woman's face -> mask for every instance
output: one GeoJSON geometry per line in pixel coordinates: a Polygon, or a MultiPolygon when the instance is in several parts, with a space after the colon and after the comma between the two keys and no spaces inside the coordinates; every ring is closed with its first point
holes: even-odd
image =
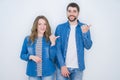
{"type": "Polygon", "coordinates": [[[43,34],[44,34],[44,33],[46,30],[46,25],[47,25],[45,20],[44,19],[40,19],[39,18],[38,23],[37,29],[38,33],[43,34]]]}

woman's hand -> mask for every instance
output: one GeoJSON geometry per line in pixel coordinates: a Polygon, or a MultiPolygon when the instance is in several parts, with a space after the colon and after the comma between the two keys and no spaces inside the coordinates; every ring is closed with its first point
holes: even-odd
{"type": "Polygon", "coordinates": [[[50,38],[51,46],[54,46],[57,38],[59,38],[59,36],[56,37],[55,35],[50,35],[49,38],[50,38]]]}
{"type": "Polygon", "coordinates": [[[29,59],[32,60],[37,63],[40,62],[42,62],[42,59],[40,57],[32,55],[30,55],[29,59]]]}

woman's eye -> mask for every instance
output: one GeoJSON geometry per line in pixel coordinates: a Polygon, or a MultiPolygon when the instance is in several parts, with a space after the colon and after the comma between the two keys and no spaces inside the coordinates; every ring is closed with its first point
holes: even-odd
{"type": "Polygon", "coordinates": [[[43,25],[48,25],[46,23],[43,25]]]}
{"type": "Polygon", "coordinates": [[[41,25],[41,23],[37,24],[40,25],[41,25]]]}

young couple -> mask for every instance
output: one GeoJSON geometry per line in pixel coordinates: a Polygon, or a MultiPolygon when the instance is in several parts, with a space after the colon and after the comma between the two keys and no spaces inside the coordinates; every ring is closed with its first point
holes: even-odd
{"type": "Polygon", "coordinates": [[[89,49],[90,49],[92,45],[92,41],[90,35],[90,26],[86,25],[88,24],[81,23],[78,19],[78,18],[80,11],[78,4],[74,3],[69,3],[66,9],[67,13],[68,21],[64,23],[57,26],[55,33],[55,35],[52,35],[51,33],[51,29],[48,21],[46,17],[44,16],[37,16],[33,24],[33,25],[30,36],[25,37],[22,48],[20,58],[26,61],[27,61],[27,68],[26,73],[29,77],[29,80],[82,80],[83,72],[84,68],[85,70],[84,57],[84,48],[89,49]],[[57,70],[55,65],[55,64],[57,65],[57,70]],[[56,74],[56,78],[55,76],[56,74]]]}

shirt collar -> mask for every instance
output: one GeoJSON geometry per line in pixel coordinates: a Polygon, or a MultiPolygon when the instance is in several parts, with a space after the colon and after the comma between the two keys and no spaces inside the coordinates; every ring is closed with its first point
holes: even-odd
{"type": "MultiPolygon", "coordinates": [[[[81,26],[81,22],[78,20],[77,19],[78,25],[77,23],[77,27],[80,26],[81,26]]],[[[70,26],[70,24],[68,20],[67,22],[67,26],[71,27],[70,26]]]]}

